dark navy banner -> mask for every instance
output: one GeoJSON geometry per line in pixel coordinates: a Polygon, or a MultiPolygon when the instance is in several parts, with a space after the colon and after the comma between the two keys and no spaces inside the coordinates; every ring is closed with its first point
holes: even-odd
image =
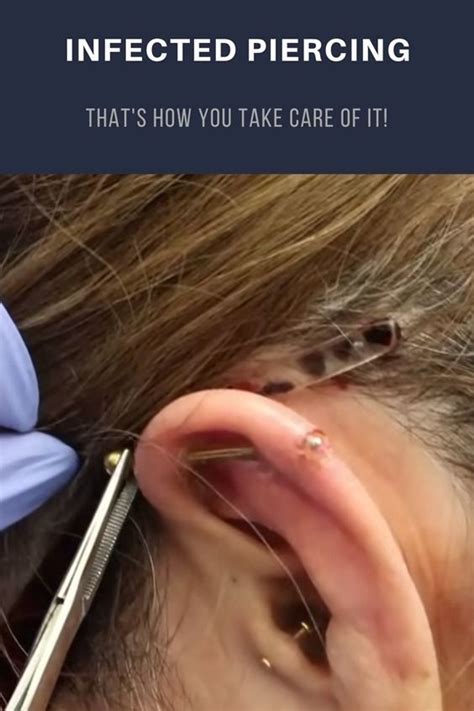
{"type": "Polygon", "coordinates": [[[440,3],[418,0],[390,2],[353,0],[221,1],[84,0],[59,2],[10,0],[1,6],[0,69],[1,74],[0,171],[6,172],[474,172],[474,3],[465,0],[440,3]]]}

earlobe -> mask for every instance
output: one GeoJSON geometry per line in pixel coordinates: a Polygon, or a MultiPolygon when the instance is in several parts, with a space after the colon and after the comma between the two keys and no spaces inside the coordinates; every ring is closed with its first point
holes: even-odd
{"type": "MultiPolygon", "coordinates": [[[[215,390],[186,396],[168,406],[150,424],[143,436],[136,455],[136,473],[143,493],[158,508],[176,521],[198,514],[200,508],[193,505],[195,495],[185,476],[177,473],[176,463],[191,445],[203,438],[229,436],[251,444],[258,453],[258,462],[228,462],[203,472],[226,501],[226,506],[218,510],[222,519],[232,520],[232,509],[254,524],[275,532],[288,544],[311,581],[316,595],[321,596],[331,616],[326,637],[326,650],[331,676],[331,693],[345,711],[380,711],[388,699],[393,699],[392,707],[421,711],[441,709],[436,657],[425,611],[388,525],[354,472],[342,461],[318,426],[287,407],[254,394],[235,391],[215,390]]],[[[276,653],[271,663],[276,673],[282,673],[283,658],[276,653]]]]}

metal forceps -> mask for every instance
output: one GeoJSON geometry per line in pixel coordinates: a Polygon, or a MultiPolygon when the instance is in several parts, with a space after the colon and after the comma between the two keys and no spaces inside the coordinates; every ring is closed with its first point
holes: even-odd
{"type": "Polygon", "coordinates": [[[115,544],[137,492],[137,486],[131,475],[132,452],[127,448],[122,453],[108,483],[81,544],[49,608],[36,638],[23,673],[5,711],[42,711],[46,709],[67,653],[81,623],[89,610],[115,544]]]}
{"type": "MultiPolygon", "coordinates": [[[[47,612],[31,650],[24,670],[5,711],[45,711],[55,687],[68,651],[91,605],[137,492],[137,485],[132,473],[132,453],[129,448],[121,452],[109,454],[107,470],[111,476],[89,526],[74,558],[47,612]]],[[[249,458],[255,455],[253,448],[228,448],[189,453],[187,461],[196,463],[213,459],[249,458]]]]}

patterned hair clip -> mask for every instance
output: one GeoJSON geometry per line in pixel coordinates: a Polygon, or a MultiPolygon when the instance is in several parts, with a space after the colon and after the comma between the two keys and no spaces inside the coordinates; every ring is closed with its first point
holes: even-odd
{"type": "Polygon", "coordinates": [[[303,369],[319,381],[330,379],[360,367],[393,351],[398,345],[401,339],[401,330],[397,322],[391,318],[352,329],[323,343],[316,349],[302,355],[299,362],[303,369]]]}
{"type": "Polygon", "coordinates": [[[298,387],[306,387],[337,378],[345,373],[359,368],[394,351],[401,340],[401,330],[397,322],[392,317],[383,320],[354,327],[340,334],[322,342],[315,348],[301,352],[290,349],[286,351],[269,350],[256,355],[234,369],[229,378],[230,387],[254,392],[267,396],[284,394],[298,387]]]}

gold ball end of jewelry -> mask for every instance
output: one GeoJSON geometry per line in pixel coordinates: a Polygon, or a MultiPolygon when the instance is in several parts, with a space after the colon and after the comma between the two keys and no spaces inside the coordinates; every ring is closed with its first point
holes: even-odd
{"type": "Polygon", "coordinates": [[[122,452],[118,451],[112,451],[105,455],[103,462],[104,463],[104,467],[108,475],[112,475],[120,459],[122,452]]]}

